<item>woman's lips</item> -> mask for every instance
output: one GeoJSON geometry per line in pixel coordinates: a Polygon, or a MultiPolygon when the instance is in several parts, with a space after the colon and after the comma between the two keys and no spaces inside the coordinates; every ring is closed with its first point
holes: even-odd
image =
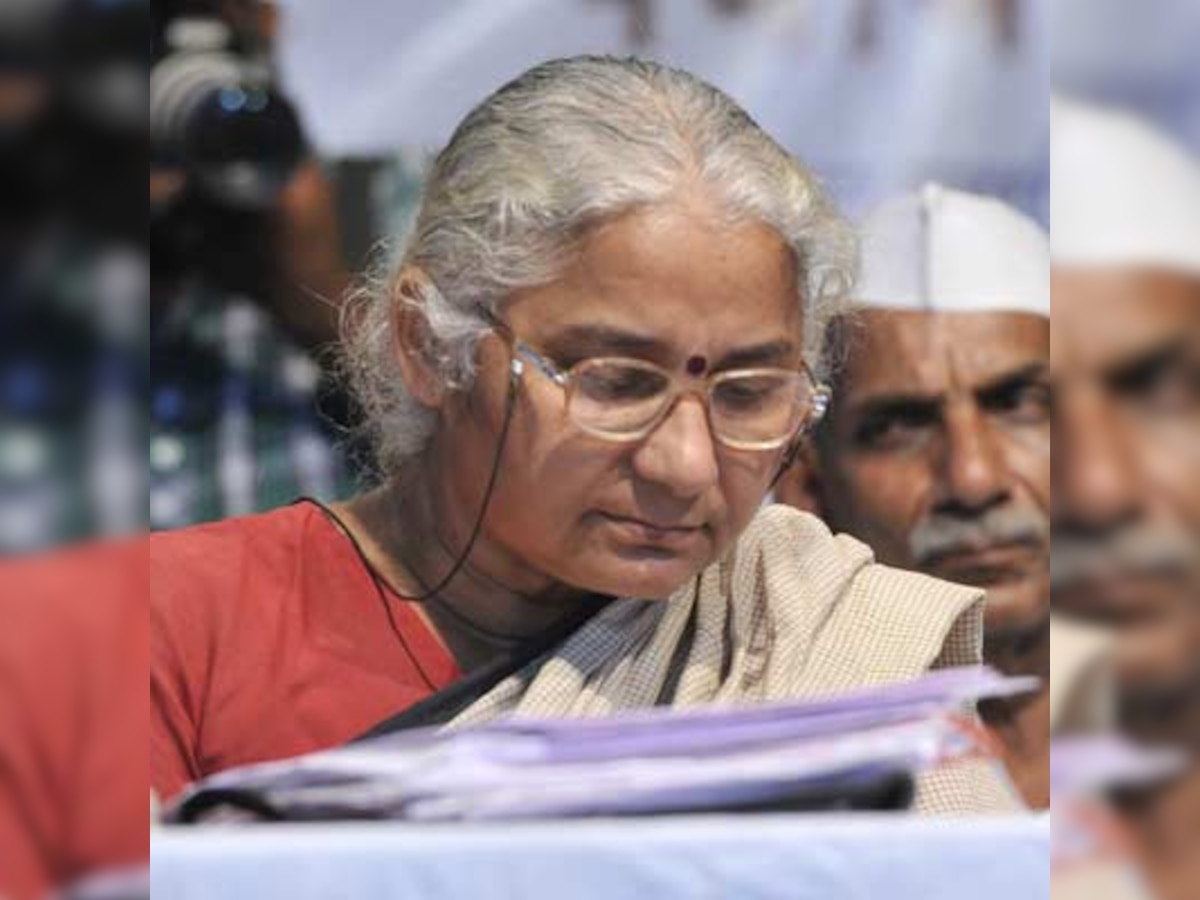
{"type": "Polygon", "coordinates": [[[705,537],[706,530],[704,525],[670,525],[652,522],[641,519],[602,512],[599,514],[606,524],[629,542],[663,548],[678,549],[688,549],[705,537]]]}

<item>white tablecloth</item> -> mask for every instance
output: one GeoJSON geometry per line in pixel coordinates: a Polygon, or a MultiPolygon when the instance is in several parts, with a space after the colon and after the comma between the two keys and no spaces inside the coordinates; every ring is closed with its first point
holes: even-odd
{"type": "Polygon", "coordinates": [[[760,900],[1041,900],[1049,897],[1050,833],[1044,819],[936,820],[901,817],[821,817],[757,815],[499,825],[418,826],[387,824],[294,825],[158,829],[151,837],[151,884],[154,900],[384,900],[482,900],[488,898],[579,900],[660,900],[664,898],[760,900]]]}

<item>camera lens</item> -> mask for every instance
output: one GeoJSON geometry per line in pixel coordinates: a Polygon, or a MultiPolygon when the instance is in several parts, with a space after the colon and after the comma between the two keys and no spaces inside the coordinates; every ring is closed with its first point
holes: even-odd
{"type": "Polygon", "coordinates": [[[270,204],[284,185],[303,154],[303,140],[298,117],[292,105],[255,66],[223,51],[184,52],[164,58],[151,74],[150,120],[157,162],[186,167],[200,189],[220,203],[241,208],[259,208],[270,204]]]}

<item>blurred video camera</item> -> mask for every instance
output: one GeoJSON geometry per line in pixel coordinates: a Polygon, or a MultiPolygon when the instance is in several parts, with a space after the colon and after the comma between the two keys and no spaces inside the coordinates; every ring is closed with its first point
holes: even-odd
{"type": "Polygon", "coordinates": [[[254,0],[155,0],[152,11],[150,90],[151,186],[150,244],[156,282],[170,282],[191,274],[223,289],[255,295],[268,289],[272,253],[269,245],[270,213],[306,152],[299,116],[274,79],[270,57],[271,6],[254,0]]]}
{"type": "Polygon", "coordinates": [[[150,125],[153,167],[182,168],[198,189],[213,200],[231,208],[248,209],[268,207],[286,183],[304,151],[303,137],[295,110],[273,81],[267,41],[255,9],[261,5],[250,0],[165,0],[153,6],[152,65],[150,80],[150,125]]]}
{"type": "Polygon", "coordinates": [[[298,115],[273,76],[269,53],[273,6],[261,0],[0,0],[0,197],[0,243],[35,239],[49,225],[98,241],[148,242],[156,285],[174,285],[192,275],[234,292],[257,294],[268,281],[270,215],[306,150],[298,115]],[[148,233],[145,202],[147,156],[150,170],[150,220],[148,233]]]}

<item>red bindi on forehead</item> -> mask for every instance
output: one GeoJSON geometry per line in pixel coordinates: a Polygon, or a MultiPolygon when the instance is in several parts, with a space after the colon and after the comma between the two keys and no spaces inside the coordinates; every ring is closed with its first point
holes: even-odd
{"type": "Polygon", "coordinates": [[[686,373],[692,376],[698,376],[702,374],[706,371],[708,364],[706,357],[698,355],[695,355],[688,358],[685,364],[686,373]]]}

